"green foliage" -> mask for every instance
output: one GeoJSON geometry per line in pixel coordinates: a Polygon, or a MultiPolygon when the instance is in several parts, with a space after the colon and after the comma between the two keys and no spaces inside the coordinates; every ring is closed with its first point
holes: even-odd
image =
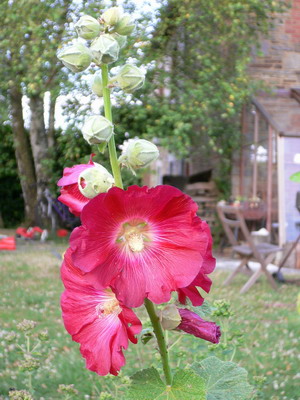
{"type": "Polygon", "coordinates": [[[298,172],[294,173],[294,174],[290,176],[290,180],[294,182],[300,183],[300,172],[298,172]]]}
{"type": "Polygon", "coordinates": [[[170,399],[179,400],[206,400],[204,381],[195,373],[190,369],[180,370],[175,373],[171,386],[166,386],[161,379],[157,370],[152,367],[138,372],[131,377],[132,383],[126,395],[126,399],[131,400],[172,400],[170,399]],[[148,390],[144,390],[146,386],[148,390]]]}
{"type": "Polygon", "coordinates": [[[0,166],[1,164],[0,173],[0,211],[5,227],[13,227],[22,221],[24,217],[24,202],[21,193],[21,188],[20,179],[18,175],[17,167],[13,145],[13,136],[11,128],[9,125],[0,125],[0,134],[1,138],[0,143],[0,166]]]}
{"type": "Polygon", "coordinates": [[[249,399],[252,389],[248,382],[247,377],[248,373],[245,369],[240,367],[236,364],[231,362],[225,362],[215,357],[210,357],[198,363],[194,363],[192,367],[205,381],[207,394],[206,400],[244,400],[249,399]]]}

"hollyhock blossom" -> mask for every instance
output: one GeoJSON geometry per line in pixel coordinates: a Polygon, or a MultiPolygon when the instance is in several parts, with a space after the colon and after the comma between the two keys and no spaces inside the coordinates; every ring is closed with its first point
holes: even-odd
{"type": "Polygon", "coordinates": [[[87,282],[84,274],[72,265],[70,249],[64,255],[64,261],[62,265],[61,274],[65,289],[61,299],[62,313],[64,324],[72,339],[80,344],[80,350],[82,355],[86,360],[86,367],[100,375],[106,375],[109,373],[117,375],[120,369],[125,363],[125,359],[122,350],[128,348],[128,339],[134,343],[138,343],[135,335],[139,333],[142,327],[141,323],[132,310],[124,306],[117,300],[115,295],[111,288],[97,289],[87,282]]]}
{"type": "Polygon", "coordinates": [[[206,226],[196,214],[198,206],[191,198],[174,187],[164,185],[153,188],[132,186],[125,191],[115,187],[91,200],[84,208],[81,215],[82,225],[74,230],[70,239],[70,243],[74,265],[87,274],[87,279],[97,283],[101,289],[112,285],[119,301],[129,307],[137,307],[141,305],[146,297],[157,304],[169,301],[172,291],[182,287],[187,287],[195,278],[201,269],[208,245],[209,239],[206,226]]]}
{"type": "Polygon", "coordinates": [[[196,287],[201,287],[208,294],[211,288],[212,280],[206,275],[212,273],[215,268],[216,262],[215,258],[212,255],[212,238],[208,224],[202,220],[202,227],[203,231],[207,233],[208,242],[206,251],[204,255],[204,259],[200,270],[198,274],[191,284],[184,288],[177,289],[179,302],[185,305],[187,296],[191,301],[194,306],[201,306],[204,300],[196,287]]]}
{"type": "Polygon", "coordinates": [[[213,322],[203,320],[200,316],[193,312],[187,309],[178,309],[181,318],[181,322],[176,329],[181,330],[185,332],[213,343],[219,343],[219,339],[221,335],[220,327],[213,322]]]}
{"type": "Polygon", "coordinates": [[[112,175],[101,165],[93,162],[92,157],[96,154],[91,154],[88,164],[82,164],[76,165],[70,168],[64,168],[63,177],[56,184],[62,188],[60,188],[61,194],[57,199],[69,207],[70,212],[77,216],[79,216],[83,207],[94,197],[101,192],[108,190],[113,185],[114,181],[112,175]]]}

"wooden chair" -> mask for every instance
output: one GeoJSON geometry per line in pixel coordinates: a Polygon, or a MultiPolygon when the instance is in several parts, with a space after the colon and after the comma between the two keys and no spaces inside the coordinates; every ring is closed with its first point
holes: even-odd
{"type": "Polygon", "coordinates": [[[241,258],[241,262],[237,268],[231,273],[229,277],[225,280],[224,285],[228,285],[238,273],[242,271],[246,267],[251,271],[247,263],[251,260],[258,262],[260,265],[257,271],[253,272],[250,278],[242,288],[239,293],[244,293],[251,288],[251,287],[263,273],[266,277],[273,289],[277,289],[277,284],[267,269],[267,267],[274,259],[277,252],[282,250],[281,248],[273,244],[265,243],[255,244],[246,224],[241,207],[235,206],[225,205],[221,202],[217,204],[217,212],[223,227],[233,249],[241,258]],[[245,241],[245,243],[240,244],[233,232],[233,229],[240,231],[245,241]]]}

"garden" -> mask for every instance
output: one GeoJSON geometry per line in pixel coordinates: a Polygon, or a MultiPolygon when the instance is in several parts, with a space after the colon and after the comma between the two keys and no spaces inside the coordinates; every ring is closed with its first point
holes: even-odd
{"type": "Polygon", "coordinates": [[[16,1],[7,0],[0,4],[0,61],[1,65],[0,104],[0,272],[1,276],[0,335],[0,398],[4,400],[57,400],[61,399],[128,400],[299,400],[299,295],[300,241],[298,216],[300,211],[299,173],[300,155],[295,144],[299,139],[299,91],[295,86],[298,76],[282,53],[281,65],[264,41],[272,44],[282,33],[283,19],[293,55],[300,51],[295,44],[298,33],[288,27],[298,19],[298,2],[259,0],[190,1],[170,0],[162,2],[70,0],[16,1]],[[276,83],[259,68],[281,68],[276,83]],[[277,113],[279,103],[290,112],[277,113]],[[287,70],[290,80],[280,81],[287,70]]]}

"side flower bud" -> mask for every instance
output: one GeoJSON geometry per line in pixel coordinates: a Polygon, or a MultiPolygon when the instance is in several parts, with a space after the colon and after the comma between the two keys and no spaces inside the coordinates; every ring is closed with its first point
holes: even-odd
{"type": "Polygon", "coordinates": [[[132,139],[128,141],[127,145],[125,145],[121,155],[119,158],[119,163],[123,165],[132,170],[132,173],[136,169],[147,167],[152,162],[156,160],[159,155],[159,151],[156,145],[146,140],[142,139],[132,139]]]}
{"type": "Polygon", "coordinates": [[[120,48],[118,43],[111,35],[107,34],[101,35],[93,41],[90,48],[92,55],[93,61],[99,65],[99,64],[103,63],[108,64],[116,61],[118,58],[120,48]]]}
{"type": "Polygon", "coordinates": [[[93,82],[91,86],[92,91],[98,96],[101,97],[103,96],[103,92],[102,79],[100,74],[96,74],[94,77],[93,82]]]}
{"type": "Polygon", "coordinates": [[[115,26],[114,31],[121,35],[126,35],[124,36],[130,35],[133,31],[135,27],[135,25],[132,21],[130,16],[125,14],[121,18],[115,26]]]}
{"type": "Polygon", "coordinates": [[[117,80],[118,84],[123,91],[127,93],[131,93],[136,90],[142,87],[144,83],[145,79],[145,75],[143,71],[139,68],[135,66],[128,64],[127,64],[122,67],[120,71],[117,75],[115,79],[117,80]]]}
{"type": "Polygon", "coordinates": [[[73,72],[80,72],[88,68],[92,60],[90,51],[87,47],[80,43],[75,44],[70,46],[60,51],[57,56],[58,56],[59,60],[63,62],[63,64],[73,72]]]}
{"type": "Polygon", "coordinates": [[[181,317],[177,307],[173,304],[168,304],[160,313],[160,319],[163,329],[168,330],[172,330],[176,328],[180,325],[181,321],[181,317]]]}
{"type": "Polygon", "coordinates": [[[101,19],[104,21],[105,25],[112,26],[116,25],[120,20],[122,16],[123,13],[121,8],[119,7],[111,7],[101,15],[101,19]]]}
{"type": "Polygon", "coordinates": [[[90,144],[98,144],[109,141],[113,134],[113,124],[109,120],[102,116],[91,116],[86,120],[82,129],[83,136],[86,141],[90,144]]]}
{"type": "Polygon", "coordinates": [[[101,165],[97,163],[94,163],[94,167],[85,169],[81,173],[78,178],[78,187],[80,191],[85,197],[89,199],[93,198],[99,194],[99,193],[103,193],[108,191],[112,187],[114,183],[114,179],[112,175],[101,165]]]}
{"type": "Polygon", "coordinates": [[[98,21],[94,18],[88,15],[83,15],[78,21],[75,25],[75,29],[79,37],[83,38],[88,40],[96,38],[99,34],[101,29],[101,27],[98,21]]]}

